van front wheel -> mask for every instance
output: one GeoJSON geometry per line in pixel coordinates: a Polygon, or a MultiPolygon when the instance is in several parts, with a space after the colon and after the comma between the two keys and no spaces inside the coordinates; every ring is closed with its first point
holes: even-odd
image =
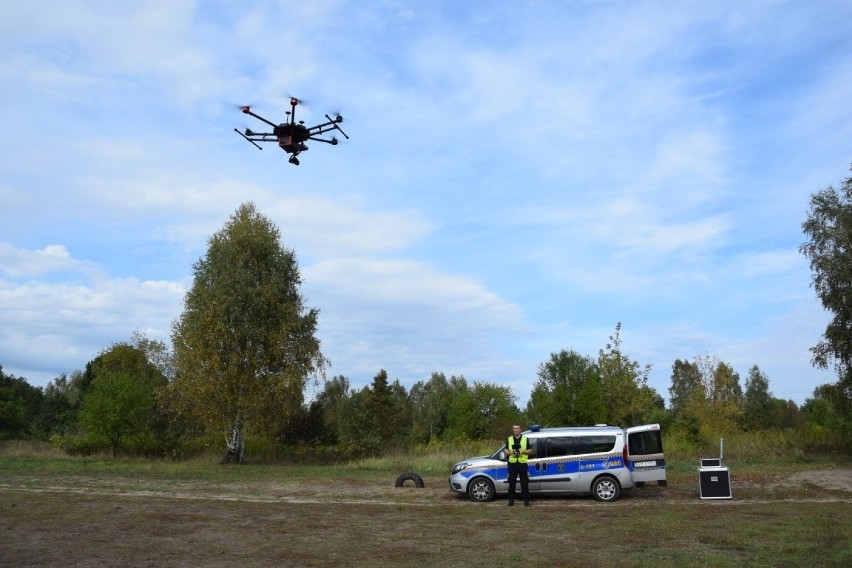
{"type": "Polygon", "coordinates": [[[493,484],[489,479],[480,477],[471,481],[468,490],[469,497],[474,501],[479,502],[487,502],[492,500],[495,495],[495,489],[493,484]]]}
{"type": "Polygon", "coordinates": [[[594,481],[592,488],[592,493],[596,500],[600,502],[611,502],[617,500],[620,494],[620,487],[618,483],[614,478],[607,476],[603,476],[594,481]]]}

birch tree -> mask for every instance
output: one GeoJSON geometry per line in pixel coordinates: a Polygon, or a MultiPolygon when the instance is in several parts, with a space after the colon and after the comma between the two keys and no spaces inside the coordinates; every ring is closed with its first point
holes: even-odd
{"type": "Polygon", "coordinates": [[[800,252],[808,258],[812,271],[812,285],[823,306],[832,316],[819,342],[811,349],[814,366],[826,369],[833,365],[838,377],[837,383],[820,386],[813,395],[825,398],[845,420],[845,430],[852,430],[852,176],[842,182],[839,188],[830,186],[812,195],[810,201],[810,210],[802,228],[809,240],[800,246],[800,252]]]}
{"type": "Polygon", "coordinates": [[[242,462],[247,435],[274,435],[281,424],[301,409],[307,380],[323,373],[327,363],[320,350],[320,341],[315,337],[319,310],[305,308],[299,288],[301,281],[295,253],[281,245],[278,228],[257,211],[251,202],[240,206],[220,231],[210,238],[206,255],[193,266],[193,285],[185,297],[185,308],[172,330],[176,377],[171,386],[173,399],[181,412],[202,425],[206,432],[222,435],[227,449],[222,461],[242,462]]]}

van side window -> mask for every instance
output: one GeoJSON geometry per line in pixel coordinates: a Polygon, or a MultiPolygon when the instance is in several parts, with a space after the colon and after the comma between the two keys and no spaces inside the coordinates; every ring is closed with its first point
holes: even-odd
{"type": "Polygon", "coordinates": [[[569,437],[552,437],[546,439],[547,453],[547,457],[552,457],[569,456],[573,454],[573,439],[569,437]]]}
{"type": "Polygon", "coordinates": [[[642,455],[663,453],[660,430],[637,432],[629,435],[628,444],[628,450],[630,455],[642,455]]]}
{"type": "Polygon", "coordinates": [[[616,436],[594,435],[596,436],[583,436],[578,439],[580,446],[578,453],[586,454],[597,453],[606,453],[610,452],[614,449],[616,441],[616,436]]]}
{"type": "Polygon", "coordinates": [[[528,438],[528,447],[531,451],[530,458],[538,457],[538,451],[537,453],[538,445],[538,438],[528,438]]]}

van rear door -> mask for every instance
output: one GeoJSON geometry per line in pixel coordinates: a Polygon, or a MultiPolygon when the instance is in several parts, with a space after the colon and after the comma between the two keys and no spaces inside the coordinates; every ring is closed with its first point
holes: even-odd
{"type": "Polygon", "coordinates": [[[633,427],[625,429],[627,437],[627,447],[628,467],[631,472],[634,483],[656,481],[661,485],[666,485],[666,468],[660,429],[659,424],[646,425],[633,427]]]}

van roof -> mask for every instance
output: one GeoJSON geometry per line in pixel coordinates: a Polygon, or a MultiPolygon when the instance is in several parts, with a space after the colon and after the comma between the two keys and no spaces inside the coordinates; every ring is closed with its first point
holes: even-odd
{"type": "Polygon", "coordinates": [[[573,427],[557,427],[537,429],[534,427],[524,432],[528,435],[559,434],[576,434],[611,433],[618,433],[623,432],[623,429],[617,426],[600,425],[595,426],[573,427]]]}

